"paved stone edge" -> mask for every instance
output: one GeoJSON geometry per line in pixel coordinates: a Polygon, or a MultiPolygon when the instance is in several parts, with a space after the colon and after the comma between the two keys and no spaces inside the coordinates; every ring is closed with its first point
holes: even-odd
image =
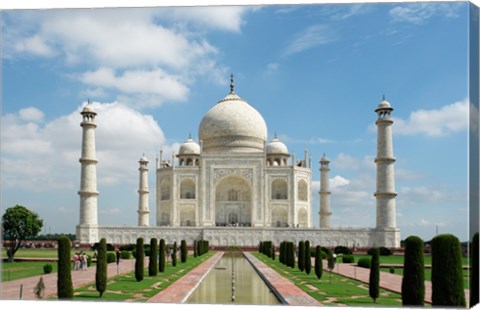
{"type": "Polygon", "coordinates": [[[173,283],[164,290],[150,298],[147,302],[164,303],[185,303],[195,290],[209,273],[224,254],[224,252],[217,252],[210,258],[173,283]],[[197,279],[197,275],[201,275],[197,279]]]}
{"type": "Polygon", "coordinates": [[[244,255],[259,275],[262,278],[282,304],[296,306],[321,306],[322,304],[298,287],[292,282],[282,276],[252,255],[250,252],[244,252],[244,255]]]}

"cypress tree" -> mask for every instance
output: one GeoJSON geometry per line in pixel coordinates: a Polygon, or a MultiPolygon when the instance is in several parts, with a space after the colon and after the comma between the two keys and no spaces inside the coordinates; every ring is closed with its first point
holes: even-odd
{"type": "Polygon", "coordinates": [[[66,300],[73,299],[73,285],[71,275],[71,246],[70,239],[66,237],[60,237],[58,241],[58,261],[57,265],[58,269],[57,278],[57,293],[58,299],[62,300],[66,300]]]}
{"type": "Polygon", "coordinates": [[[404,263],[402,283],[401,291],[402,295],[402,303],[404,306],[409,305],[424,305],[425,293],[425,287],[424,283],[425,279],[424,272],[424,251],[423,240],[416,236],[410,236],[405,241],[405,246],[404,263]]]}
{"type": "Polygon", "coordinates": [[[471,249],[471,253],[470,257],[471,259],[470,282],[470,307],[473,308],[473,306],[479,303],[479,234],[478,232],[474,234],[472,240],[471,249]]]}
{"type": "Polygon", "coordinates": [[[283,240],[280,244],[279,253],[279,262],[283,264],[284,264],[284,242],[283,240]]]}
{"type": "Polygon", "coordinates": [[[315,253],[315,274],[319,280],[320,279],[321,279],[323,272],[323,265],[321,252],[321,248],[320,246],[316,246],[315,253]]]}
{"type": "Polygon", "coordinates": [[[298,248],[298,269],[303,272],[305,269],[305,245],[304,241],[299,241],[298,248]]]}
{"type": "Polygon", "coordinates": [[[305,271],[307,275],[309,275],[311,271],[311,249],[310,242],[307,240],[305,243],[305,271]]]}
{"type": "Polygon", "coordinates": [[[187,261],[187,245],[186,240],[181,240],[181,262],[184,263],[187,261]]]}
{"type": "Polygon", "coordinates": [[[458,238],[450,234],[444,234],[434,237],[431,242],[432,252],[432,274],[431,278],[432,286],[432,306],[457,306],[466,307],[466,302],[464,290],[461,251],[461,246],[458,238]]]}
{"type": "Polygon", "coordinates": [[[295,248],[295,244],[292,242],[290,242],[290,266],[291,268],[295,268],[295,255],[296,257],[295,253],[296,249],[295,248]]]}
{"type": "Polygon", "coordinates": [[[379,250],[378,248],[374,248],[372,252],[371,266],[370,270],[369,283],[369,294],[372,299],[376,304],[376,300],[379,296],[379,282],[380,278],[379,263],[379,250]]]}
{"type": "Polygon", "coordinates": [[[163,273],[165,270],[165,259],[166,261],[165,254],[166,256],[165,240],[163,239],[160,240],[159,249],[159,255],[160,253],[159,260],[159,272],[163,273]]]}
{"type": "Polygon", "coordinates": [[[99,243],[97,249],[97,255],[96,270],[95,277],[96,289],[99,293],[101,298],[106,290],[107,282],[107,268],[108,264],[107,259],[107,246],[106,239],[102,238],[99,243]]]}
{"type": "Polygon", "coordinates": [[[260,241],[258,247],[258,249],[259,253],[263,254],[263,243],[264,242],[260,241]]]}
{"type": "Polygon", "coordinates": [[[196,259],[197,256],[197,240],[194,240],[193,247],[193,254],[196,259]]]}
{"type": "Polygon", "coordinates": [[[177,244],[178,243],[174,242],[172,256],[172,266],[175,267],[176,267],[177,257],[177,244]]]}
{"type": "Polygon", "coordinates": [[[149,265],[149,276],[156,276],[158,273],[158,242],[156,238],[152,238],[150,241],[150,246],[149,265]]]}
{"type": "Polygon", "coordinates": [[[271,256],[272,260],[275,260],[275,246],[272,242],[271,249],[271,256]]]}
{"type": "Polygon", "coordinates": [[[143,280],[144,276],[144,254],[145,256],[144,247],[144,239],[142,238],[138,238],[136,243],[135,272],[135,277],[137,282],[139,282],[143,280]]]}

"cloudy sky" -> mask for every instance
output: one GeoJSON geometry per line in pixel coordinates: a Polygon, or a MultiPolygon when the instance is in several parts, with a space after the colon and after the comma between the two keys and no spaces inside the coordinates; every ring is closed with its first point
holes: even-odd
{"type": "Polygon", "coordinates": [[[425,2],[421,3],[372,3],[289,5],[79,9],[7,9],[1,12],[2,24],[1,210],[19,203],[37,212],[46,224],[42,232],[73,233],[79,220],[80,149],[81,141],[81,109],[90,99],[98,113],[97,142],[99,205],[99,224],[137,225],[138,160],[144,153],[150,160],[150,224],[155,224],[155,158],[162,147],[168,157],[190,134],[196,139],[202,116],[229,91],[229,75],[235,74],[235,91],[262,114],[267,124],[269,140],[276,134],[298,158],[307,149],[313,160],[313,225],[318,226],[319,159],[325,152],[330,159],[332,225],[344,227],[375,227],[375,166],[376,138],[374,110],[384,95],[394,108],[394,144],[397,199],[397,223],[403,239],[413,234],[429,240],[437,233],[452,233],[465,241],[468,235],[468,57],[468,2],[425,2]]]}

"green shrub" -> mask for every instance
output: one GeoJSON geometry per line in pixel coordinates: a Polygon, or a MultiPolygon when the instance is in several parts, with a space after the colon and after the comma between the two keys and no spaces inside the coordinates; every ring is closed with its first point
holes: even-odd
{"type": "Polygon", "coordinates": [[[321,251],[322,253],[321,248],[320,246],[316,246],[315,255],[315,274],[317,277],[317,279],[321,279],[323,272],[323,265],[321,251]]]}
{"type": "Polygon", "coordinates": [[[371,259],[367,257],[363,257],[359,259],[357,265],[359,267],[370,269],[371,267],[371,259]]]}
{"type": "Polygon", "coordinates": [[[303,241],[299,241],[298,246],[298,269],[303,272],[305,269],[305,242],[303,241]]]}
{"type": "Polygon", "coordinates": [[[380,280],[379,257],[379,249],[374,249],[371,261],[371,265],[369,279],[369,294],[372,299],[376,304],[376,300],[379,296],[379,292],[380,288],[379,284],[380,280]]]}
{"type": "Polygon", "coordinates": [[[334,249],[334,253],[337,254],[352,254],[352,251],[348,248],[344,246],[336,246],[334,249]]]}
{"type": "Polygon", "coordinates": [[[305,241],[305,271],[307,275],[310,274],[311,270],[311,250],[310,241],[306,240],[308,241],[305,241]]]}
{"type": "Polygon", "coordinates": [[[43,266],[43,270],[45,274],[50,274],[52,272],[53,268],[51,264],[46,264],[43,266]]]}
{"type": "Polygon", "coordinates": [[[121,260],[122,259],[130,259],[130,252],[127,250],[122,250],[120,253],[121,260]]]}
{"type": "Polygon", "coordinates": [[[156,276],[158,273],[158,246],[157,239],[155,238],[151,238],[150,242],[150,246],[149,267],[149,276],[156,276]]]}
{"type": "Polygon", "coordinates": [[[73,299],[73,285],[71,275],[71,243],[69,238],[65,237],[60,237],[58,241],[58,265],[57,267],[58,271],[57,278],[57,295],[59,300],[73,299]]]}
{"type": "Polygon", "coordinates": [[[111,252],[108,252],[107,255],[107,264],[116,262],[116,254],[111,252]]]}
{"type": "Polygon", "coordinates": [[[425,279],[424,272],[424,243],[422,239],[416,236],[410,236],[405,241],[405,247],[404,262],[402,284],[401,288],[402,298],[402,305],[407,306],[407,305],[422,306],[424,305],[425,291],[425,287],[424,283],[425,279]]]}
{"type": "Polygon", "coordinates": [[[342,263],[354,263],[355,261],[355,259],[353,255],[351,254],[346,254],[348,255],[343,255],[342,258],[342,263]]]}
{"type": "Polygon", "coordinates": [[[163,273],[165,270],[165,263],[166,257],[165,259],[166,251],[165,240],[163,239],[160,240],[159,249],[159,264],[158,262],[159,268],[159,272],[163,273]]]}
{"type": "Polygon", "coordinates": [[[431,277],[432,287],[432,306],[456,306],[465,307],[466,303],[463,280],[462,259],[461,252],[461,246],[458,238],[450,234],[445,234],[434,237],[431,242],[432,252],[432,273],[431,277]]]}
{"type": "Polygon", "coordinates": [[[172,256],[172,266],[175,267],[176,267],[177,257],[177,244],[178,243],[174,242],[172,256]]]}
{"type": "Polygon", "coordinates": [[[181,240],[181,262],[184,263],[188,260],[187,259],[188,253],[186,240],[181,240]]]}
{"type": "Polygon", "coordinates": [[[136,247],[135,268],[135,277],[137,282],[139,282],[143,280],[144,276],[144,239],[142,238],[138,238],[137,240],[136,247]]]}
{"type": "Polygon", "coordinates": [[[473,235],[471,246],[471,257],[470,284],[470,305],[471,309],[475,305],[479,303],[479,234],[478,232],[473,235]]]}
{"type": "Polygon", "coordinates": [[[95,278],[96,288],[102,298],[104,292],[106,291],[107,283],[107,250],[106,239],[102,238],[97,248],[97,258],[95,278]]]}

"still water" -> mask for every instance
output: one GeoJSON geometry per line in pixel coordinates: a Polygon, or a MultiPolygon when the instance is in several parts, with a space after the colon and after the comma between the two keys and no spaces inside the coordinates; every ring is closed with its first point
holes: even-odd
{"type": "Polygon", "coordinates": [[[225,253],[224,255],[200,284],[187,301],[187,303],[200,304],[206,303],[211,304],[241,304],[246,305],[250,304],[261,305],[271,305],[280,304],[277,299],[247,260],[241,253],[225,253]]]}

